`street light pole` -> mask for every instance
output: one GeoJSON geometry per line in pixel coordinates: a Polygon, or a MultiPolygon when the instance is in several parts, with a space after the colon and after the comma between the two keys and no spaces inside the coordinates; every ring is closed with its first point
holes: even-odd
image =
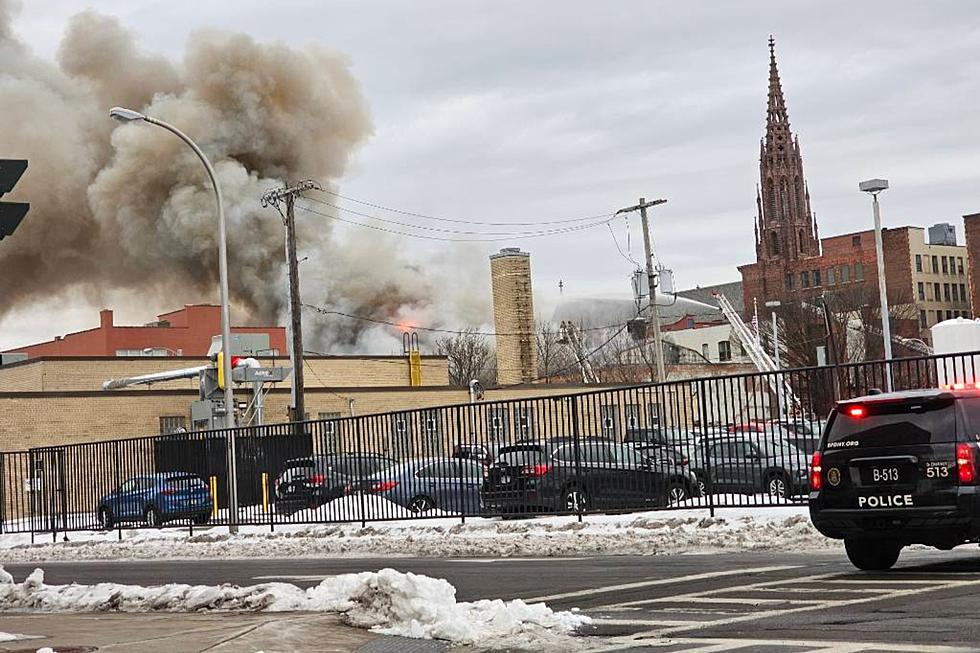
{"type": "Polygon", "coordinates": [[[227,432],[227,465],[228,477],[229,533],[238,533],[237,461],[235,437],[231,430],[235,427],[234,413],[235,409],[232,384],[230,318],[227,260],[227,251],[226,228],[221,191],[212,165],[198,145],[179,129],[163,121],[123,107],[113,107],[109,113],[110,117],[121,122],[143,121],[164,128],[178,137],[194,151],[204,166],[213,187],[217,206],[219,238],[219,286],[221,307],[222,339],[222,355],[223,376],[226,381],[224,391],[224,421],[227,432]]]}
{"type": "Polygon", "coordinates": [[[887,179],[873,179],[859,183],[859,190],[872,194],[873,200],[873,209],[878,284],[879,290],[885,365],[885,378],[887,391],[891,392],[893,388],[892,375],[890,364],[892,356],[889,310],[887,297],[880,214],[878,194],[889,187],[887,179]]]}

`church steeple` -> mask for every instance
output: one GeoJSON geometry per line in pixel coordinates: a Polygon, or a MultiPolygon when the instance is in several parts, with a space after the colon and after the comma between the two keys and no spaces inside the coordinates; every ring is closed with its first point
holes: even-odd
{"type": "Polygon", "coordinates": [[[819,241],[816,237],[816,225],[810,207],[809,195],[803,171],[802,158],[798,139],[792,133],[776,60],[774,39],[770,36],[769,43],[770,57],[766,133],[761,145],[760,158],[760,182],[762,194],[757,221],[757,249],[759,261],[784,261],[801,259],[819,255],[819,241]]]}

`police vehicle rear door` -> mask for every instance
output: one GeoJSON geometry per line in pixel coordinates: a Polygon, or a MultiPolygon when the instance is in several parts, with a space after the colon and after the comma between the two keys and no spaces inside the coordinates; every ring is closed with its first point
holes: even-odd
{"type": "Polygon", "coordinates": [[[955,398],[947,393],[922,397],[860,401],[841,403],[832,415],[823,449],[822,465],[824,476],[823,498],[827,508],[874,510],[899,510],[955,504],[958,480],[957,457],[957,411],[955,398]]]}

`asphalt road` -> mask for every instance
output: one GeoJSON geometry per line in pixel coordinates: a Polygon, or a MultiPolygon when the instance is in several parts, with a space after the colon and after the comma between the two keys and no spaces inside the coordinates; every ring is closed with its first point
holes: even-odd
{"type": "MultiPolygon", "coordinates": [[[[526,559],[306,559],[45,563],[46,580],[51,583],[108,581],[147,585],[171,582],[198,584],[288,582],[307,587],[330,575],[390,567],[447,579],[457,587],[459,600],[493,598],[541,600],[558,609],[577,607],[595,619],[595,625],[582,634],[584,642],[604,651],[725,651],[783,653],[810,651],[919,651],[937,653],[980,650],[980,553],[973,546],[951,552],[905,551],[896,568],[886,573],[860,573],[852,568],[841,553],[812,555],[774,553],[526,559]]],[[[36,565],[7,565],[19,580],[36,565]]]]}

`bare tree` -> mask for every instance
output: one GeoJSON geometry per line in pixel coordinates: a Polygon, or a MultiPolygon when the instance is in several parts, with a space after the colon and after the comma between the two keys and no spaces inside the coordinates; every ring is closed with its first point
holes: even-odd
{"type": "Polygon", "coordinates": [[[496,382],[495,351],[487,336],[478,333],[472,326],[454,335],[441,337],[436,340],[435,345],[436,352],[447,357],[448,361],[450,384],[456,386],[467,386],[471,380],[476,379],[488,386],[496,382]]]}

